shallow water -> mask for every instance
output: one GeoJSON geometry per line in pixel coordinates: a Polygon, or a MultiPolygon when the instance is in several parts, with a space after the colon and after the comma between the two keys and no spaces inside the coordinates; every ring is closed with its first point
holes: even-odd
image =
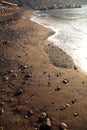
{"type": "Polygon", "coordinates": [[[48,40],[52,42],[55,46],[57,46],[67,53],[71,56],[75,64],[80,67],[83,71],[87,72],[87,6],[83,6],[82,8],[74,9],[59,9],[43,11],[35,11],[33,16],[32,21],[37,22],[37,23],[49,28],[51,28],[54,32],[55,30],[55,34],[49,37],[48,40]]]}

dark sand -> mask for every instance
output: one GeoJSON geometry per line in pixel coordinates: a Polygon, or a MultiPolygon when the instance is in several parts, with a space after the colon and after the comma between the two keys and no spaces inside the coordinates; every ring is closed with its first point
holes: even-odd
{"type": "Polygon", "coordinates": [[[53,130],[59,130],[59,125],[63,122],[67,124],[69,130],[87,130],[87,75],[82,72],[80,72],[78,68],[76,68],[71,58],[64,52],[58,48],[54,47],[47,39],[53,32],[50,30],[30,21],[32,11],[26,10],[28,11],[19,11],[12,14],[6,15],[4,16],[0,16],[0,124],[1,130],[37,130],[43,122],[41,123],[37,123],[37,119],[42,112],[46,112],[48,116],[51,121],[53,130]],[[22,88],[21,94],[17,94],[17,89],[22,88]],[[65,78],[68,82],[66,84],[62,82],[65,78]],[[29,115],[30,109],[35,113],[29,115]],[[56,88],[61,87],[59,91],[56,88]],[[78,113],[75,117],[74,113],[78,113]],[[4,112],[1,111],[4,110],[4,112]]]}

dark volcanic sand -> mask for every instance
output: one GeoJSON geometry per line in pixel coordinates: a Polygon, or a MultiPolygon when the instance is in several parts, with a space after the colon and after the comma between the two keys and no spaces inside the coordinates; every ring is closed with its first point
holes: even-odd
{"type": "Polygon", "coordinates": [[[51,121],[53,130],[59,130],[59,125],[63,122],[67,124],[69,130],[87,130],[87,75],[81,72],[76,68],[74,66],[72,59],[68,55],[58,48],[57,48],[52,45],[47,41],[47,37],[51,35],[54,32],[34,23],[29,20],[31,16],[32,12],[29,10],[25,11],[19,11],[8,15],[0,16],[0,124],[1,130],[35,130],[35,128],[39,128],[42,123],[37,123],[37,119],[42,112],[46,112],[51,121]],[[60,88],[60,90],[57,89],[60,88]],[[32,110],[32,112],[29,111],[32,110]]]}

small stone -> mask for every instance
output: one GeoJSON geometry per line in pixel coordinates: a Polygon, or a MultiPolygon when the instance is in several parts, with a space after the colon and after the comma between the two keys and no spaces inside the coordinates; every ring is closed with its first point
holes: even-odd
{"type": "Polygon", "coordinates": [[[13,70],[9,70],[9,73],[13,73],[14,71],[13,70]]]}
{"type": "Polygon", "coordinates": [[[0,114],[1,116],[4,112],[4,109],[0,109],[0,114]]]}
{"type": "Polygon", "coordinates": [[[59,127],[60,130],[66,130],[68,128],[67,124],[63,123],[61,123],[59,127]]]}
{"type": "Polygon", "coordinates": [[[62,111],[66,109],[66,108],[65,104],[64,106],[59,109],[62,111]]]}
{"type": "Polygon", "coordinates": [[[59,87],[56,88],[55,91],[60,91],[61,89],[60,85],[59,87]]]}
{"type": "Polygon", "coordinates": [[[45,112],[42,112],[38,119],[39,119],[39,122],[42,122],[46,119],[47,115],[45,112]]]}
{"type": "Polygon", "coordinates": [[[72,102],[70,103],[75,104],[77,100],[75,99],[74,99],[70,101],[72,102]]]}
{"type": "Polygon", "coordinates": [[[23,109],[22,105],[17,105],[15,111],[19,113],[20,113],[23,109]]]}
{"type": "Polygon", "coordinates": [[[3,44],[7,44],[8,42],[9,41],[5,40],[4,39],[3,44]]]}
{"type": "Polygon", "coordinates": [[[25,74],[24,79],[27,80],[31,77],[32,77],[32,76],[31,72],[30,74],[25,74]]]}
{"type": "Polygon", "coordinates": [[[28,115],[24,115],[24,118],[27,119],[28,119],[28,115]]]}
{"type": "Polygon", "coordinates": [[[52,85],[50,84],[52,83],[48,82],[48,87],[52,85]]]}
{"type": "Polygon", "coordinates": [[[70,104],[66,104],[66,107],[70,107],[70,104]]]}
{"type": "Polygon", "coordinates": [[[34,115],[34,113],[32,109],[30,109],[28,113],[29,117],[30,116],[34,115]]]}
{"type": "Polygon", "coordinates": [[[65,78],[63,81],[64,84],[67,84],[68,82],[67,78],[66,80],[65,78]]]}
{"type": "Polygon", "coordinates": [[[46,122],[41,124],[40,127],[40,129],[38,130],[51,130],[52,128],[51,121],[48,117],[46,121],[46,122]]]}
{"type": "Polygon", "coordinates": [[[0,130],[4,130],[5,129],[1,126],[0,125],[0,130]]]}
{"type": "Polygon", "coordinates": [[[74,117],[77,117],[78,115],[78,113],[74,113],[74,117]]]}
{"type": "Polygon", "coordinates": [[[74,66],[75,71],[77,68],[78,70],[77,66],[74,66]]]}
{"type": "Polygon", "coordinates": [[[0,108],[1,107],[5,105],[5,102],[1,102],[0,104],[0,108]]]}
{"type": "Polygon", "coordinates": [[[16,77],[18,76],[17,73],[15,73],[11,76],[16,77]]]}
{"type": "Polygon", "coordinates": [[[59,73],[57,73],[56,76],[58,77],[62,74],[59,73]]]}
{"type": "Polygon", "coordinates": [[[9,102],[13,102],[14,100],[15,99],[11,97],[9,100],[9,102]]]}
{"type": "Polygon", "coordinates": [[[14,96],[18,96],[22,94],[24,91],[21,87],[20,89],[17,89],[14,95],[14,96]]]}
{"type": "Polygon", "coordinates": [[[46,122],[48,126],[51,126],[51,121],[48,117],[46,122]]]}
{"type": "Polygon", "coordinates": [[[9,80],[9,76],[6,75],[3,77],[5,81],[8,81],[9,80]]]}
{"type": "Polygon", "coordinates": [[[3,92],[5,92],[5,90],[6,89],[2,88],[0,89],[0,93],[3,92]]]}
{"type": "Polygon", "coordinates": [[[27,65],[22,65],[24,64],[20,65],[21,70],[27,69],[27,65]]]}

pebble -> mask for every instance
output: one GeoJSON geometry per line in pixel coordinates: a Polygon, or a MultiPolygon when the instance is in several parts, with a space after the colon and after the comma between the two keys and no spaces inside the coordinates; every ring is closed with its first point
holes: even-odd
{"type": "Polygon", "coordinates": [[[16,112],[20,113],[23,109],[22,105],[17,105],[15,111],[16,109],[16,112]]]}
{"type": "Polygon", "coordinates": [[[21,70],[27,69],[27,65],[25,65],[21,64],[20,67],[21,70]]]}
{"type": "Polygon", "coordinates": [[[0,114],[1,116],[4,112],[4,109],[0,109],[0,114]]]}
{"type": "Polygon", "coordinates": [[[13,70],[9,70],[9,73],[14,73],[14,71],[13,70]]]}
{"type": "Polygon", "coordinates": [[[70,103],[75,104],[77,100],[75,99],[74,99],[70,101],[72,102],[70,103]]]}
{"type": "Polygon", "coordinates": [[[9,79],[9,76],[6,75],[2,78],[6,81],[10,80],[9,79]]]}
{"type": "Polygon", "coordinates": [[[58,77],[62,74],[59,73],[57,73],[56,76],[58,77]]]}
{"type": "Polygon", "coordinates": [[[66,80],[65,78],[63,81],[64,84],[67,84],[68,82],[67,78],[66,80]]]}
{"type": "Polygon", "coordinates": [[[70,107],[70,104],[66,104],[66,107],[70,107]]]}
{"type": "Polygon", "coordinates": [[[77,66],[74,66],[75,71],[77,68],[78,70],[77,66]]]}
{"type": "Polygon", "coordinates": [[[65,104],[64,106],[59,109],[62,111],[66,109],[66,108],[65,104]]]}
{"type": "Polygon", "coordinates": [[[31,77],[32,77],[32,76],[31,72],[30,74],[25,74],[24,79],[27,80],[31,77]]]}
{"type": "Polygon", "coordinates": [[[34,112],[31,108],[28,113],[29,117],[30,116],[34,115],[34,112]]]}
{"type": "Polygon", "coordinates": [[[22,94],[24,91],[22,88],[18,88],[20,89],[17,89],[14,95],[14,96],[18,96],[22,94]]]}
{"type": "Polygon", "coordinates": [[[67,124],[63,123],[61,123],[59,127],[60,130],[67,130],[68,127],[67,124]]]}
{"type": "Polygon", "coordinates": [[[4,130],[5,129],[1,126],[0,125],[0,130],[4,130]]]}
{"type": "Polygon", "coordinates": [[[27,119],[28,119],[28,115],[24,115],[24,118],[27,119]]]}
{"type": "Polygon", "coordinates": [[[51,130],[52,129],[51,120],[48,118],[47,118],[45,123],[43,123],[40,125],[40,129],[38,130],[51,130]]]}
{"type": "Polygon", "coordinates": [[[46,119],[47,115],[45,112],[42,112],[39,117],[38,119],[40,123],[41,122],[42,122],[46,119]]]}
{"type": "Polygon", "coordinates": [[[5,102],[1,102],[0,104],[0,108],[1,107],[5,105],[5,102]]]}
{"type": "Polygon", "coordinates": [[[56,88],[55,91],[60,91],[61,89],[60,85],[59,87],[56,88]]]}
{"type": "Polygon", "coordinates": [[[0,93],[3,92],[5,92],[5,90],[6,89],[2,88],[0,89],[0,93]]]}
{"type": "Polygon", "coordinates": [[[13,102],[14,100],[15,99],[11,97],[9,100],[9,102],[13,102]]]}
{"type": "Polygon", "coordinates": [[[5,40],[4,39],[3,44],[6,44],[10,42],[6,40],[5,40]]]}
{"type": "Polygon", "coordinates": [[[78,115],[79,114],[75,112],[74,115],[74,117],[77,117],[78,115]]]}
{"type": "Polygon", "coordinates": [[[16,77],[18,76],[17,73],[15,73],[11,76],[16,77]]]}

